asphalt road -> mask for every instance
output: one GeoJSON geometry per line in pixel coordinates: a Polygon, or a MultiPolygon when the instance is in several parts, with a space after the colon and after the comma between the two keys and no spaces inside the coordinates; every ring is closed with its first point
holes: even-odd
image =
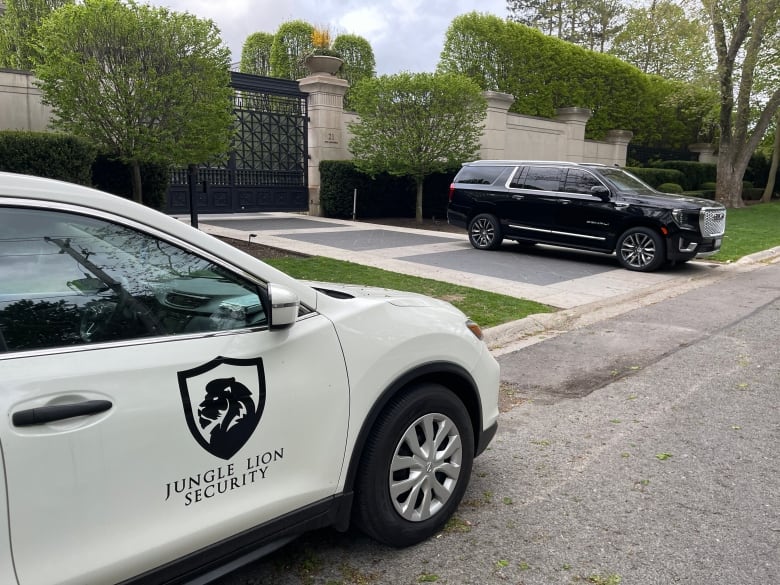
{"type": "Polygon", "coordinates": [[[780,583],[780,467],[777,453],[780,446],[780,263],[747,272],[736,272],[713,284],[565,333],[501,356],[502,376],[514,405],[502,414],[499,433],[490,449],[475,462],[473,480],[450,528],[432,540],[406,550],[387,549],[358,534],[341,534],[328,530],[308,534],[274,554],[218,582],[222,585],[297,584],[376,584],[411,585],[422,582],[460,584],[689,584],[772,585],[780,583]]]}

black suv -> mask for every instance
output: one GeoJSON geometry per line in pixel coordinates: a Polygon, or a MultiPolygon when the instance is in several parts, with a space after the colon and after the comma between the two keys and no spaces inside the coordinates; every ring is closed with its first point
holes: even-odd
{"type": "Polygon", "coordinates": [[[725,229],[726,211],[723,206],[712,201],[658,192],[621,168],[603,165],[560,162],[482,160],[464,164],[450,188],[447,216],[450,224],[466,228],[472,245],[479,249],[497,249],[504,238],[530,244],[541,243],[616,254],[621,265],[630,270],[653,271],[665,263],[674,264],[713,254],[719,250],[725,229]]]}

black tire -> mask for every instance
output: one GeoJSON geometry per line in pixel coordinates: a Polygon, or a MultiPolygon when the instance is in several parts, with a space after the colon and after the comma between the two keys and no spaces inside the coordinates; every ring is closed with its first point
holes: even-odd
{"type": "Polygon", "coordinates": [[[379,417],[364,449],[355,488],[355,523],[362,531],[379,542],[395,547],[409,546],[427,539],[442,529],[459,504],[470,478],[474,454],[474,435],[468,412],[459,398],[443,386],[436,384],[424,384],[413,388],[392,400],[379,417]]]}
{"type": "Polygon", "coordinates": [[[503,236],[500,224],[497,218],[490,214],[479,214],[473,218],[469,224],[468,233],[470,242],[473,247],[477,249],[493,250],[498,248],[502,244],[503,236]]]}
{"type": "Polygon", "coordinates": [[[629,229],[621,235],[617,243],[616,253],[621,266],[629,270],[644,272],[650,272],[658,269],[665,261],[665,245],[660,235],[652,229],[644,227],[635,227],[629,229]]]}

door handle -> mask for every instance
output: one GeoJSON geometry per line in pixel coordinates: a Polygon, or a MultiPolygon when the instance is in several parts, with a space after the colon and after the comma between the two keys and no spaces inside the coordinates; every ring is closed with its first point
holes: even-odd
{"type": "Polygon", "coordinates": [[[512,195],[512,198],[516,200],[520,200],[524,199],[524,196],[522,195],[512,195]]]}
{"type": "Polygon", "coordinates": [[[77,403],[45,406],[19,411],[13,414],[12,421],[15,426],[21,427],[45,424],[56,421],[75,417],[96,414],[109,410],[112,406],[112,402],[107,400],[89,400],[77,403]]]}

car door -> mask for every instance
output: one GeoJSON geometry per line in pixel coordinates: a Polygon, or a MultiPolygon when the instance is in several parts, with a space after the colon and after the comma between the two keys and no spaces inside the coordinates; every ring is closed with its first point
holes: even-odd
{"type": "Polygon", "coordinates": [[[506,220],[505,229],[506,236],[537,241],[548,241],[554,238],[552,232],[554,211],[559,195],[560,178],[561,172],[560,167],[550,166],[529,166],[524,168],[514,176],[508,187],[510,193],[511,201],[503,215],[506,220]]]}
{"type": "Polygon", "coordinates": [[[0,445],[5,469],[13,560],[20,585],[110,584],[168,562],[225,538],[333,496],[343,463],[348,419],[348,383],[339,343],[329,319],[305,309],[290,329],[269,329],[264,280],[140,226],[126,225],[104,214],[80,215],[63,211],[21,206],[3,208],[0,217],[0,401],[0,445]]]}
{"type": "Polygon", "coordinates": [[[605,185],[592,173],[586,169],[576,168],[568,168],[566,173],[563,191],[556,207],[555,220],[561,243],[572,246],[599,249],[609,249],[614,238],[615,225],[618,214],[611,199],[595,195],[592,190],[595,186],[606,189],[605,185]]]}

